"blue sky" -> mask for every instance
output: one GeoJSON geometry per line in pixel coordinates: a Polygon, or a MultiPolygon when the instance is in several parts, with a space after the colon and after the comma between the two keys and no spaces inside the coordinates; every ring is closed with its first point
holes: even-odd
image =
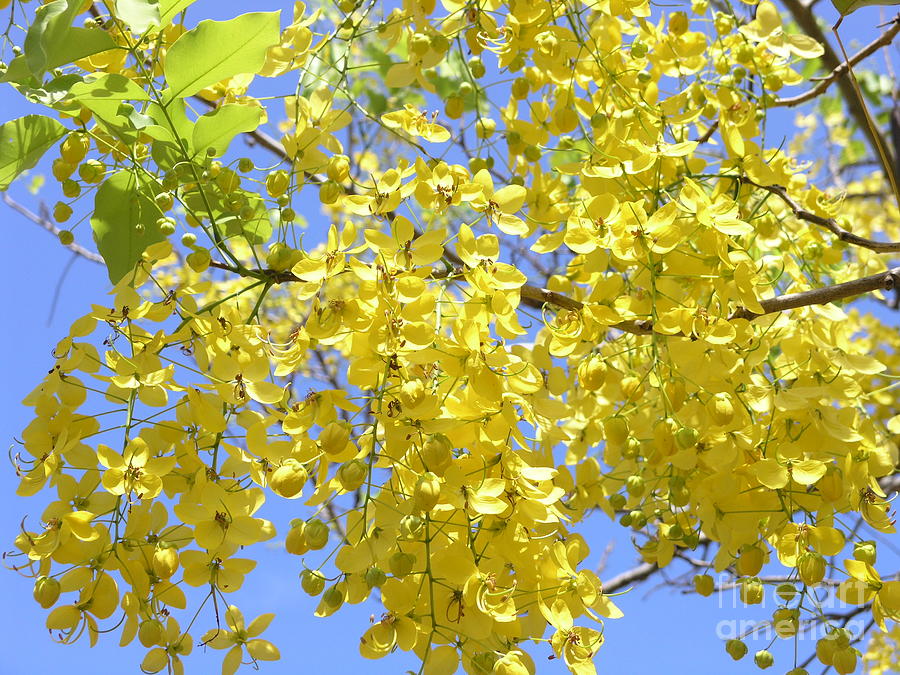
{"type": "MultiPolygon", "coordinates": [[[[54,363],[50,351],[74,319],[84,314],[91,304],[107,304],[108,281],[103,267],[75,258],[46,232],[0,204],[11,251],[0,268],[0,287],[10,315],[0,336],[4,378],[0,393],[0,438],[9,446],[29,421],[29,411],[19,403],[54,363]],[[55,310],[50,312],[57,291],[55,310]]],[[[757,671],[749,659],[733,665],[715,631],[722,623],[761,614],[733,606],[729,596],[721,608],[716,598],[704,599],[659,585],[665,579],[658,577],[617,599],[626,617],[606,624],[606,642],[596,660],[599,672],[649,675],[663,672],[718,673],[748,673],[757,671]]],[[[345,608],[329,620],[312,617],[316,602],[301,592],[297,576],[301,569],[300,560],[274,548],[258,545],[261,564],[235,599],[248,618],[269,610],[278,615],[265,636],[280,646],[282,662],[262,664],[262,673],[328,672],[347,673],[357,669],[372,673],[398,673],[414,665],[407,655],[397,654],[379,662],[365,662],[357,653],[358,638],[368,626],[370,614],[381,612],[375,603],[345,608]]],[[[31,598],[31,582],[8,571],[0,574],[0,589],[8,610],[0,615],[0,675],[16,675],[33,672],[102,675],[135,672],[145,651],[141,646],[118,649],[114,636],[103,636],[97,648],[89,650],[85,641],[70,647],[53,644],[44,626],[46,613],[31,598]]],[[[587,563],[596,567],[608,542],[614,545],[601,578],[613,576],[639,562],[626,530],[599,520],[583,532],[594,549],[587,563]]],[[[13,496],[17,482],[11,467],[0,473],[0,506],[6,515],[0,528],[0,539],[10,543],[24,514],[36,517],[45,502],[39,498],[26,501],[13,496]]],[[[880,10],[868,7],[846,21],[841,32],[847,42],[871,38],[880,10]]],[[[199,0],[192,16],[226,18],[247,9],[246,2],[199,0]]],[[[221,653],[197,649],[187,660],[189,674],[219,673],[221,653]]],[[[51,178],[36,198],[27,193],[25,180],[14,185],[10,194],[33,209],[39,200],[55,201],[51,178]]],[[[9,119],[34,111],[11,89],[3,89],[2,119],[9,119]]],[[[546,661],[550,648],[544,644],[532,650],[540,673],[566,673],[560,661],[546,661]]],[[[254,3],[254,9],[284,8],[283,24],[290,12],[289,3],[267,1],[254,3]]],[[[789,670],[784,640],[774,672],[789,670]]],[[[834,10],[824,0],[820,5],[827,22],[833,21],[834,10]]],[[[751,652],[766,645],[750,642],[751,652]]],[[[283,536],[286,521],[276,522],[283,536]]],[[[896,324],[896,314],[884,318],[896,324]]],[[[78,230],[82,242],[86,228],[78,230]]],[[[203,630],[193,632],[197,640],[203,630]]]]}

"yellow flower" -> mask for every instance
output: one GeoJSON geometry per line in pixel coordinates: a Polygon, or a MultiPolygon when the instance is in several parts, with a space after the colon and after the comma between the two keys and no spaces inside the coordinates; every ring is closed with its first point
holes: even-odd
{"type": "Polygon", "coordinates": [[[252,662],[263,660],[268,661],[277,660],[281,657],[278,649],[270,642],[256,637],[268,627],[274,617],[272,613],[260,615],[245,627],[243,615],[236,606],[230,605],[225,612],[225,620],[228,630],[218,628],[207,631],[200,642],[215,649],[228,649],[223,662],[222,675],[233,675],[241,664],[245,648],[252,662]]]}
{"type": "Polygon", "coordinates": [[[183,579],[186,584],[196,587],[212,585],[224,593],[230,593],[238,590],[244,584],[244,577],[256,567],[256,561],[248,559],[231,557],[238,548],[234,545],[222,547],[215,551],[203,551],[191,550],[180,552],[180,562],[183,568],[183,579]]]}
{"type": "Polygon", "coordinates": [[[508,185],[495,191],[493,181],[489,172],[485,169],[481,169],[474,176],[471,183],[463,187],[462,201],[468,201],[475,210],[485,213],[491,222],[495,222],[500,230],[507,234],[516,235],[524,235],[528,233],[529,229],[525,222],[513,214],[523,206],[528,192],[525,187],[518,185],[508,185]]]}
{"type": "Polygon", "coordinates": [[[161,477],[167,474],[174,468],[176,461],[175,456],[153,457],[147,442],[139,436],[128,441],[122,455],[102,444],[98,446],[97,455],[101,464],[107,468],[102,477],[102,486],[115,495],[134,494],[137,499],[154,499],[163,489],[161,477]]]}
{"type": "Polygon", "coordinates": [[[264,499],[261,489],[251,489],[239,492],[227,492],[219,485],[211,483],[204,488],[199,503],[184,501],[174,507],[175,514],[185,522],[194,526],[194,537],[199,545],[209,551],[215,551],[221,547],[233,544],[242,546],[268,540],[275,536],[275,529],[269,521],[251,516],[262,506],[264,499]]]}

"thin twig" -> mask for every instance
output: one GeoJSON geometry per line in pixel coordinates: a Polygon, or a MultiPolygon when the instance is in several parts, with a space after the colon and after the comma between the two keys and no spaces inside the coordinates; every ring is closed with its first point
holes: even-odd
{"type": "Polygon", "coordinates": [[[785,187],[778,185],[761,185],[743,176],[739,181],[766,191],[780,198],[790,209],[797,218],[826,228],[843,242],[881,253],[894,252],[900,251],[900,242],[879,242],[856,235],[840,226],[835,219],[819,216],[802,208],[787,192],[785,187]]]}
{"type": "MultiPolygon", "coordinates": [[[[819,24],[815,13],[801,0],[784,0],[784,5],[788,9],[803,32],[821,45],[824,51],[820,58],[825,68],[833,72],[841,67],[843,61],[832,47],[819,24]]],[[[869,126],[863,102],[857,95],[852,83],[849,78],[840,77],[836,79],[842,98],[846,104],[850,115],[866,136],[868,144],[874,153],[880,157],[879,147],[885,147],[878,131],[869,126]]],[[[890,161],[886,162],[879,161],[885,173],[886,180],[893,176],[894,180],[888,181],[893,184],[897,184],[897,178],[894,174],[895,169],[890,161]]]]}
{"type": "MultiPolygon", "coordinates": [[[[731,314],[727,320],[744,319],[751,321],[765,315],[812,305],[822,305],[872,292],[893,290],[900,281],[900,266],[881,273],[842,283],[797,293],[787,294],[759,301],[764,312],[758,314],[742,307],[731,314]]],[[[577,312],[586,306],[583,302],[554,291],[526,284],[519,289],[523,303],[532,307],[542,307],[546,304],[577,312]]],[[[653,333],[653,322],[648,320],[634,320],[613,324],[611,328],[634,334],[644,335],[653,333]]],[[[277,272],[270,270],[248,270],[247,273],[257,278],[266,278],[276,284],[303,281],[289,272],[277,272]]],[[[239,270],[217,261],[212,261],[209,266],[238,274],[239,270]]],[[[447,277],[447,272],[442,270],[434,270],[432,277],[447,277]]],[[[692,337],[677,332],[667,337],[692,337]]]]}
{"type": "Polygon", "coordinates": [[[650,563],[643,563],[612,578],[602,583],[602,589],[604,593],[611,593],[622,589],[636,582],[644,580],[656,572],[659,568],[656,564],[650,563]]]}
{"type": "MultiPolygon", "coordinates": [[[[792,97],[780,98],[773,102],[771,106],[783,106],[792,107],[816,98],[823,93],[837,80],[849,72],[848,62],[842,62],[833,69],[829,75],[821,78],[812,78],[820,81],[813,88],[806,92],[792,97]]],[[[891,27],[883,34],[849,59],[849,66],[854,66],[883,47],[889,45],[900,31],[900,13],[889,22],[891,27]]]]}
{"type": "MultiPolygon", "coordinates": [[[[61,229],[57,227],[55,223],[34,213],[8,195],[5,191],[3,194],[3,200],[6,204],[29,220],[40,226],[57,237],[61,229]]],[[[104,260],[100,255],[89,250],[75,243],[65,246],[72,252],[92,262],[97,263],[104,264],[104,260]]]]}

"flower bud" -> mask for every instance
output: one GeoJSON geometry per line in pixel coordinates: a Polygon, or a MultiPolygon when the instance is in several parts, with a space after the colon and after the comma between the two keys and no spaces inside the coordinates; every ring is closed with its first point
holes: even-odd
{"type": "Polygon", "coordinates": [[[725,647],[726,651],[731,657],[735,661],[739,660],[747,654],[748,650],[747,646],[742,641],[735,639],[731,639],[726,642],[725,647]]]}
{"type": "Polygon", "coordinates": [[[630,512],[630,521],[632,529],[637,530],[641,529],[646,525],[648,520],[646,515],[642,511],[638,510],[634,510],[630,512]]]}
{"type": "Polygon", "coordinates": [[[313,550],[319,550],[325,547],[328,541],[329,535],[329,530],[327,525],[319,519],[312,519],[307,522],[304,533],[307,546],[313,550]]]}
{"type": "Polygon", "coordinates": [[[287,458],[282,463],[271,475],[268,482],[269,486],[276,494],[285,498],[292,498],[300,496],[303,488],[309,477],[308,473],[304,466],[297,460],[293,458],[287,458]]]}
{"type": "Polygon", "coordinates": [[[855,648],[847,647],[835,650],[832,660],[832,666],[839,675],[847,675],[856,671],[857,664],[857,660],[859,653],[855,648]]]}
{"type": "Polygon", "coordinates": [[[855,544],[853,554],[854,559],[875,566],[877,555],[876,545],[874,541],[863,541],[855,544]]]}
{"type": "Polygon", "coordinates": [[[491,670],[492,675],[530,675],[531,672],[523,662],[519,654],[513,653],[507,653],[502,657],[495,661],[491,670]]]}
{"type": "Polygon", "coordinates": [[[54,206],[53,213],[53,217],[56,222],[62,223],[68,221],[73,212],[71,207],[67,204],[63,202],[57,202],[54,206]]]}
{"type": "Polygon", "coordinates": [[[318,444],[327,455],[334,456],[339,454],[345,450],[350,440],[350,433],[348,428],[341,424],[336,422],[332,422],[325,427],[319,435],[318,444]]]}
{"type": "Polygon", "coordinates": [[[364,576],[365,582],[368,588],[381,587],[387,578],[385,572],[376,566],[374,566],[367,569],[364,576]]]}
{"type": "Polygon", "coordinates": [[[734,407],[730,396],[726,393],[718,393],[713,396],[707,404],[707,411],[714,424],[721,426],[727,425],[733,420],[734,414],[734,407]]]}
{"type": "Polygon", "coordinates": [[[490,138],[495,133],[497,124],[495,119],[483,117],[476,120],[476,135],[478,138],[485,139],[490,138]]]}
{"type": "Polygon", "coordinates": [[[336,183],[341,183],[347,180],[349,176],[350,169],[349,158],[345,155],[339,154],[331,157],[326,168],[326,174],[330,180],[336,183]]]}
{"type": "Polygon", "coordinates": [[[400,551],[396,551],[389,559],[388,567],[391,574],[398,578],[403,578],[411,573],[415,560],[415,556],[411,554],[400,551]]]}
{"type": "Polygon", "coordinates": [[[796,586],[792,583],[786,582],[779,585],[776,590],[777,595],[785,602],[789,602],[796,596],[797,592],[796,586]]]}
{"type": "Polygon", "coordinates": [[[740,596],[742,601],[746,604],[750,605],[762,603],[764,596],[764,588],[761,582],[756,578],[749,578],[742,581],[740,588],[740,596]]]}
{"type": "Polygon", "coordinates": [[[340,588],[336,585],[335,585],[328,588],[323,594],[322,601],[328,608],[335,609],[341,606],[344,601],[344,595],[340,588]]]}
{"type": "Polygon", "coordinates": [[[288,188],[290,184],[290,175],[284,170],[278,170],[270,172],[266,179],[266,188],[269,195],[274,198],[281,196],[288,188]]]}
{"type": "Polygon", "coordinates": [[[60,581],[52,577],[40,576],[35,582],[33,592],[34,599],[40,604],[42,608],[47,609],[55,604],[59,598],[61,591],[60,581]]]}
{"type": "Polygon", "coordinates": [[[668,26],[669,32],[675,35],[683,35],[688,29],[689,25],[689,21],[686,13],[682,11],[675,11],[669,17],[668,26]]]}
{"type": "Polygon", "coordinates": [[[177,571],[179,564],[179,559],[177,551],[174,547],[168,546],[158,546],[154,552],[151,563],[154,574],[161,579],[169,579],[177,571]]]}
{"type": "Polygon", "coordinates": [[[642,378],[630,376],[622,379],[621,384],[622,391],[626,398],[632,401],[638,400],[644,394],[644,386],[642,378]]]}
{"type": "Polygon", "coordinates": [[[714,582],[713,577],[707,574],[695,575],[693,579],[693,584],[696,592],[702,596],[707,597],[711,595],[714,591],[714,582]]]}
{"type": "Polygon", "coordinates": [[[305,522],[301,521],[296,525],[291,527],[286,536],[285,543],[285,547],[288,553],[295,555],[302,555],[309,551],[309,548],[306,541],[305,530],[306,526],[305,522]]]}
{"type": "Polygon", "coordinates": [[[813,552],[808,552],[801,555],[798,561],[797,569],[801,580],[809,586],[815,586],[823,580],[826,568],[826,563],[824,558],[820,554],[813,552]]]}
{"type": "Polygon", "coordinates": [[[643,478],[637,475],[633,475],[626,478],[625,485],[626,489],[629,494],[635,497],[639,497],[643,495],[645,491],[645,486],[643,478]]]}
{"type": "Polygon", "coordinates": [[[368,476],[368,466],[364,460],[360,459],[354,459],[341,465],[337,472],[337,477],[343,489],[349,493],[361,487],[368,476]]]}
{"type": "Polygon", "coordinates": [[[421,449],[421,457],[426,469],[427,470],[436,474],[442,476],[453,460],[452,449],[452,444],[448,438],[441,434],[433,434],[427,438],[421,449]]]}
{"type": "Polygon", "coordinates": [[[577,369],[579,380],[584,388],[590,391],[595,391],[601,388],[605,381],[607,372],[607,367],[601,356],[594,354],[580,363],[577,369]]]}
{"type": "Polygon", "coordinates": [[[757,575],[763,566],[765,554],[760,546],[756,545],[752,545],[744,549],[736,562],[735,567],[738,574],[742,576],[753,576],[757,575]]]}
{"type": "Polygon", "coordinates": [[[699,438],[699,434],[697,430],[691,427],[682,427],[676,431],[675,436],[676,445],[677,445],[679,449],[683,450],[695,447],[699,438]]]}
{"type": "Polygon", "coordinates": [[[424,383],[419,378],[402,383],[398,397],[404,406],[412,408],[420,404],[424,401],[426,394],[424,383]]]}
{"type": "Polygon", "coordinates": [[[761,650],[755,653],[754,660],[755,664],[761,669],[766,669],[774,665],[774,656],[767,650],[761,650]]]}
{"type": "Polygon", "coordinates": [[[404,516],[400,521],[399,528],[400,535],[405,539],[416,539],[421,532],[425,521],[419,516],[414,514],[404,516]]]}
{"type": "Polygon", "coordinates": [[[323,574],[317,570],[304,569],[300,574],[301,586],[306,593],[311,596],[316,596],[323,592],[326,581],[323,574]]]}
{"type": "Polygon", "coordinates": [[[431,510],[439,501],[441,490],[441,482],[437,475],[430,472],[426,472],[419,477],[413,492],[413,503],[415,508],[420,511],[427,512],[431,510]]]}
{"type": "Polygon", "coordinates": [[[779,608],[773,614],[773,626],[777,635],[782,638],[790,638],[797,634],[799,626],[799,611],[795,609],[779,608]]]}

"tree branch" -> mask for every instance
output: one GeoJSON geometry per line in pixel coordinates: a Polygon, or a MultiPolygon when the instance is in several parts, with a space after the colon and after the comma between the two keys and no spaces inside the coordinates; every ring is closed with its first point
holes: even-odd
{"type": "MultiPolygon", "coordinates": [[[[813,78],[820,80],[816,86],[804,93],[792,97],[780,98],[771,104],[772,107],[779,106],[792,107],[814,99],[826,91],[835,81],[849,73],[848,63],[844,60],[826,76],[822,78],[813,78]]],[[[881,48],[890,44],[900,31],[900,13],[888,23],[892,26],[882,35],[849,59],[849,66],[854,66],[881,48]]]]}
{"type": "MultiPolygon", "coordinates": [[[[3,200],[6,204],[29,220],[51,233],[58,238],[58,235],[61,230],[50,220],[34,213],[21,204],[10,197],[8,193],[3,192],[3,200]]],[[[92,262],[97,263],[104,264],[104,260],[100,255],[89,250],[75,243],[65,246],[72,252],[92,262]]]]}
{"type": "MultiPolygon", "coordinates": [[[[889,291],[900,285],[900,266],[881,273],[842,283],[797,293],[787,294],[759,301],[764,313],[755,313],[742,307],[731,314],[727,320],[744,319],[751,321],[765,315],[812,305],[822,305],[880,290],[889,291]]],[[[523,304],[541,309],[546,303],[575,312],[584,308],[584,303],[568,296],[546,289],[526,284],[519,288],[523,304]]],[[[267,280],[275,284],[303,281],[290,272],[279,272],[272,270],[246,270],[243,275],[267,280]]],[[[632,320],[613,324],[611,328],[634,334],[644,335],[653,333],[653,323],[649,320],[632,320]]],[[[225,263],[212,260],[210,267],[238,274],[243,272],[225,263]]],[[[432,274],[436,278],[448,276],[447,271],[437,270],[432,274]]],[[[680,333],[668,335],[668,337],[693,337],[680,333]]]]}
{"type": "MultiPolygon", "coordinates": [[[[887,179],[893,177],[892,185],[900,185],[900,176],[895,175],[895,169],[889,157],[887,162],[881,161],[879,149],[887,147],[877,130],[869,127],[863,101],[858,97],[851,81],[843,76],[836,79],[842,97],[846,104],[850,115],[866,136],[868,144],[878,158],[887,179]]],[[[821,59],[825,67],[833,73],[841,68],[843,62],[832,47],[819,25],[811,8],[800,0],[784,0],[784,4],[804,33],[818,42],[824,49],[821,59]]]]}
{"type": "Polygon", "coordinates": [[[778,185],[762,185],[742,176],[739,180],[743,183],[757,187],[778,197],[787,205],[798,219],[824,227],[834,234],[841,241],[868,249],[879,253],[896,252],[900,251],[900,242],[879,242],[856,235],[851,232],[840,227],[835,219],[821,217],[802,208],[787,192],[785,187],[778,185]]]}
{"type": "Polygon", "coordinates": [[[641,564],[606,581],[602,582],[602,591],[607,594],[615,592],[624,588],[636,582],[644,580],[656,572],[659,568],[656,564],[648,563],[641,564]]]}

